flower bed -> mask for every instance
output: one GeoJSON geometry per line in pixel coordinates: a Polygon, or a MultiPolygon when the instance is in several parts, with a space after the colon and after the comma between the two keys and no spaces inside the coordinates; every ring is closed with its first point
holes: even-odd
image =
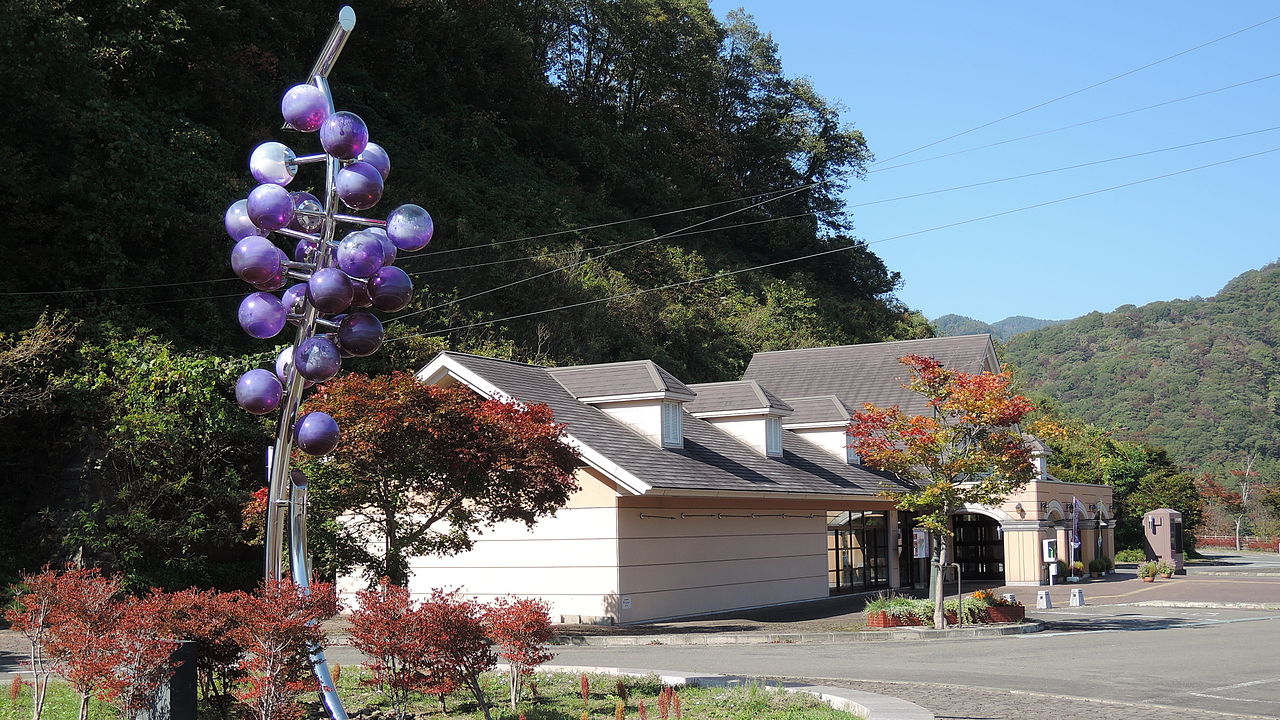
{"type": "MultiPolygon", "coordinates": [[[[1016,601],[1011,602],[995,597],[989,590],[981,590],[963,598],[962,604],[953,598],[945,601],[944,614],[948,626],[957,623],[959,611],[963,611],[962,623],[966,625],[993,623],[1022,622],[1025,618],[1025,607],[1016,601]]],[[[865,606],[868,628],[887,628],[909,626],[932,626],[934,607],[929,601],[882,594],[871,601],[865,606]]]]}

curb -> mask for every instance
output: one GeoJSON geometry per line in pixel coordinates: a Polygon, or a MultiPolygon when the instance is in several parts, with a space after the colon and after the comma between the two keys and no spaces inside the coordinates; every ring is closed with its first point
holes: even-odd
{"type": "Polygon", "coordinates": [[[937,630],[930,628],[896,628],[885,630],[849,632],[803,633],[683,633],[639,636],[585,635],[557,635],[554,642],[561,645],[607,647],[623,647],[657,645],[722,645],[745,644],[828,644],[899,641],[904,640],[936,640],[993,637],[1041,632],[1045,627],[1038,620],[1023,623],[976,627],[967,626],[937,630]]]}
{"type": "Polygon", "coordinates": [[[1255,571],[1243,570],[1239,571],[1221,570],[1200,570],[1193,567],[1189,567],[1186,574],[1189,576],[1207,576],[1230,577],[1256,577],[1275,578],[1280,579],[1280,570],[1266,571],[1255,571]]]}
{"type": "Polygon", "coordinates": [[[1180,601],[1174,600],[1153,600],[1119,604],[1117,606],[1171,607],[1218,609],[1280,610],[1280,603],[1227,602],[1180,601]]]}
{"type": "Polygon", "coordinates": [[[921,706],[894,697],[843,688],[797,683],[785,683],[771,685],[753,677],[712,674],[695,674],[667,671],[604,667],[564,666],[540,666],[536,672],[561,672],[635,676],[657,675],[662,683],[669,685],[695,685],[701,687],[729,687],[757,681],[766,690],[804,693],[812,695],[833,708],[851,713],[867,720],[935,720],[934,714],[921,706]]]}

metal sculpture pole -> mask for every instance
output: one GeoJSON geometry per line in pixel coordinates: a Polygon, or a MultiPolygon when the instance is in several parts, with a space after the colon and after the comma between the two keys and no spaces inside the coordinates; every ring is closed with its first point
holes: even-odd
{"type": "MultiPolygon", "coordinates": [[[[248,165],[259,185],[227,209],[223,225],[236,244],[230,256],[234,271],[259,291],[244,298],[237,314],[241,327],[254,338],[274,338],[289,322],[298,326],[294,344],[278,354],[274,372],[254,368],[241,376],[236,385],[237,403],[255,415],[281,410],[275,443],[269,448],[264,577],[266,583],[280,582],[286,569],[285,541],[288,534],[288,568],[294,582],[309,593],[311,564],[306,541],[307,478],[290,465],[294,447],[311,455],[327,455],[338,445],[339,429],[333,418],[319,411],[298,416],[306,387],[335,377],[344,357],[372,355],[382,343],[384,329],[375,315],[355,308],[402,310],[412,299],[412,283],[407,274],[393,265],[398,251],[417,251],[431,242],[433,221],[425,209],[413,204],[396,207],[385,220],[340,213],[340,204],[355,210],[369,209],[379,201],[391,162],[384,148],[368,141],[368,128],[355,113],[336,111],[328,77],[355,25],[355,12],[344,6],[305,83],[288,89],[281,104],[286,129],[318,134],[324,152],[301,157],[280,142],[264,142],[253,151],[248,165]],[[300,165],[324,164],[324,198],[283,189],[293,181],[300,165]],[[272,241],[273,235],[297,241],[291,258],[272,241]],[[357,228],[338,241],[338,223],[353,225],[357,228]],[[290,279],[302,281],[286,289],[290,279]],[[282,298],[272,293],[284,289],[282,298]]],[[[334,685],[321,647],[316,646],[311,656],[326,707],[334,720],[348,720],[334,685]]]]}

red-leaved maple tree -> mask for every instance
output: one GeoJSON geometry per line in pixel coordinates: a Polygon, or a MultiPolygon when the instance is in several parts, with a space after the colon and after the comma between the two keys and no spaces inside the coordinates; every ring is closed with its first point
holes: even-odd
{"type": "Polygon", "coordinates": [[[1259,473],[1252,470],[1254,456],[1250,455],[1243,470],[1230,470],[1235,479],[1235,488],[1229,487],[1212,476],[1206,473],[1197,484],[1203,496],[1221,508],[1233,520],[1235,535],[1235,550],[1242,550],[1241,536],[1244,523],[1252,509],[1252,504],[1257,498],[1259,486],[1259,473]]]}
{"type": "Polygon", "coordinates": [[[434,670],[423,626],[425,614],[413,602],[407,588],[394,585],[384,578],[377,587],[357,593],[358,604],[350,617],[351,645],[366,656],[362,664],[371,674],[360,684],[376,687],[387,699],[397,720],[404,718],[415,692],[427,692],[441,698],[455,687],[453,683],[434,670]]]}
{"type": "Polygon", "coordinates": [[[158,612],[168,636],[194,641],[196,645],[196,674],[204,703],[225,719],[230,718],[234,688],[245,677],[245,671],[240,667],[245,653],[233,635],[242,611],[240,600],[247,596],[242,593],[226,593],[213,590],[202,590],[193,589],[172,593],[153,592],[152,598],[159,606],[158,612]]]}
{"type": "Polygon", "coordinates": [[[502,597],[496,600],[485,610],[484,619],[486,631],[497,650],[498,657],[508,663],[509,700],[511,709],[516,710],[526,678],[532,675],[535,668],[554,657],[546,648],[552,638],[549,605],[544,601],[533,598],[502,597]]]}
{"type": "Polygon", "coordinates": [[[463,597],[457,593],[437,589],[420,605],[422,637],[432,665],[440,675],[458,686],[467,688],[481,708],[487,720],[492,720],[489,703],[479,676],[494,667],[498,662],[483,623],[484,607],[477,601],[463,597]]]}
{"type": "Polygon", "coordinates": [[[278,582],[264,583],[254,595],[240,594],[236,599],[240,612],[230,635],[247,653],[240,663],[247,676],[237,697],[250,708],[257,720],[293,720],[303,714],[297,699],[303,692],[318,690],[318,682],[312,674],[311,648],[324,645],[325,635],[320,622],[336,613],[336,597],[331,584],[311,582],[309,592],[287,579],[278,582]]]}
{"type": "MultiPolygon", "coordinates": [[[[853,446],[864,464],[893,473],[917,487],[898,496],[898,508],[915,512],[916,523],[929,531],[934,539],[934,563],[949,563],[947,538],[951,535],[951,515],[968,504],[997,505],[1028,482],[1034,474],[1029,447],[1017,425],[1034,408],[1026,398],[1011,391],[1009,373],[969,373],[951,370],[929,356],[909,355],[899,359],[910,371],[910,380],[904,387],[924,395],[932,412],[928,415],[907,415],[897,406],[882,408],[867,404],[862,412],[854,412],[849,430],[853,446]]],[[[935,577],[935,627],[945,626],[941,572],[935,577]]]]}
{"type": "Polygon", "coordinates": [[[57,600],[57,572],[47,568],[40,573],[23,577],[21,583],[11,588],[16,597],[10,608],[5,611],[4,616],[13,629],[23,634],[29,644],[29,654],[27,663],[33,674],[32,685],[33,704],[32,719],[38,720],[42,712],[49,680],[54,671],[51,662],[45,657],[52,611],[57,600]]]}
{"type": "Polygon", "coordinates": [[[116,659],[112,651],[116,638],[114,630],[121,621],[121,606],[117,599],[123,589],[119,578],[105,577],[96,568],[78,569],[71,568],[55,575],[53,592],[56,598],[49,617],[48,639],[45,648],[56,672],[67,680],[80,696],[79,720],[86,720],[90,698],[103,691],[112,677],[116,659]]]}
{"type": "Polygon", "coordinates": [[[387,577],[396,585],[408,584],[408,559],[414,555],[455,553],[470,548],[474,534],[501,521],[518,521],[530,525],[561,507],[577,487],[574,476],[579,456],[564,440],[563,430],[546,406],[506,403],[483,397],[463,387],[429,387],[407,372],[371,377],[352,372],[324,385],[307,401],[305,410],[328,412],[342,428],[342,440],[331,456],[321,459],[298,457],[312,481],[313,514],[331,521],[316,529],[316,538],[334,545],[337,564],[361,566],[370,579],[387,577]]]}
{"type": "Polygon", "coordinates": [[[125,720],[133,720],[145,711],[149,711],[159,688],[173,675],[175,664],[170,660],[173,653],[179,646],[179,642],[166,634],[164,598],[153,595],[143,598],[124,597],[119,604],[114,625],[109,632],[109,645],[106,656],[111,670],[102,678],[98,692],[99,696],[116,707],[125,720]]]}

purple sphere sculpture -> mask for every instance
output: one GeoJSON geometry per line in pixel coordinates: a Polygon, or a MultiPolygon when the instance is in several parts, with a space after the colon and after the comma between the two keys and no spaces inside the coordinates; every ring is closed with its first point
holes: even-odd
{"type": "Polygon", "coordinates": [[[253,369],[241,375],[236,384],[235,391],[237,403],[245,410],[256,415],[261,415],[272,411],[279,407],[283,396],[283,388],[281,382],[269,371],[262,369],[253,369]]]}
{"type": "Polygon", "coordinates": [[[373,306],[380,310],[391,312],[399,311],[408,305],[412,298],[413,292],[413,284],[407,273],[398,267],[383,267],[369,281],[369,293],[373,306]]]}
{"type": "Polygon", "coordinates": [[[293,362],[296,369],[304,378],[317,382],[323,382],[329,380],[337,374],[340,368],[341,360],[338,348],[328,337],[316,336],[305,340],[296,347],[293,354],[293,362]]]}
{"type": "Polygon", "coordinates": [[[369,227],[363,231],[374,235],[378,237],[383,246],[383,267],[393,265],[397,254],[397,248],[390,240],[385,230],[379,227],[369,227]]]}
{"type": "Polygon", "coordinates": [[[317,244],[309,240],[299,240],[295,246],[293,259],[298,262],[315,262],[316,258],[315,254],[317,249],[317,244]]]}
{"type": "Polygon", "coordinates": [[[281,111],[286,122],[295,129],[304,132],[316,132],[329,114],[329,104],[324,94],[318,87],[308,84],[301,84],[288,89],[281,102],[281,111]]]}
{"type": "Polygon", "coordinates": [[[260,183],[268,183],[286,186],[293,180],[297,172],[296,155],[292,150],[280,142],[270,141],[258,145],[251,154],[249,165],[252,176],[260,183]]]}
{"type": "Polygon", "coordinates": [[[383,252],[381,242],[377,236],[364,231],[356,231],[346,236],[337,247],[336,260],[339,267],[348,275],[359,278],[366,278],[377,272],[383,265],[383,252]]]}
{"type": "Polygon", "coordinates": [[[336,268],[324,268],[313,273],[307,283],[307,297],[316,308],[322,312],[330,314],[342,312],[350,305],[353,293],[352,282],[347,274],[336,268]]]}
{"type": "Polygon", "coordinates": [[[341,322],[337,331],[337,342],[340,348],[357,357],[365,357],[371,355],[378,350],[382,343],[384,334],[382,323],[373,314],[362,312],[353,312],[345,317],[341,322]]]}
{"type": "MultiPolygon", "coordinates": [[[[277,378],[284,387],[288,380],[288,373],[293,363],[293,356],[294,350],[293,346],[286,346],[278,355],[275,362],[275,374],[277,378]]],[[[304,387],[309,387],[315,384],[314,382],[304,378],[304,387]]]]}
{"type": "Polygon", "coordinates": [[[290,192],[295,210],[294,218],[288,227],[296,231],[311,233],[319,229],[323,219],[315,215],[308,215],[299,211],[306,211],[316,213],[323,213],[324,209],[317,198],[309,192],[301,191],[290,192]]]}
{"type": "Polygon", "coordinates": [[[386,232],[391,241],[401,250],[410,251],[420,250],[430,242],[434,231],[433,220],[426,210],[416,204],[406,204],[395,209],[387,218],[386,232]]]}
{"type": "MultiPolygon", "coordinates": [[[[253,287],[258,290],[273,292],[284,288],[288,283],[288,277],[286,268],[281,264],[280,269],[268,279],[257,283],[252,283],[253,287]]],[[[277,249],[281,262],[286,259],[284,253],[277,249]]]]}
{"type": "Polygon", "coordinates": [[[300,314],[303,309],[303,299],[305,298],[308,287],[306,283],[299,283],[289,287],[282,295],[281,300],[282,305],[288,314],[300,314]]]}
{"type": "Polygon", "coordinates": [[[259,185],[250,192],[247,202],[248,216],[256,226],[264,230],[273,231],[286,227],[294,218],[294,205],[288,191],[280,185],[268,183],[259,185]]]}
{"type": "Polygon", "coordinates": [[[385,150],[378,144],[373,142],[369,142],[364,150],[356,159],[368,163],[377,169],[384,181],[388,178],[390,171],[390,161],[389,156],[385,150]]]}
{"type": "Polygon", "coordinates": [[[324,455],[330,452],[337,446],[339,438],[339,427],[335,420],[329,415],[323,412],[315,411],[307,414],[298,419],[293,429],[298,448],[312,455],[324,455]]]}
{"type": "Polygon", "coordinates": [[[245,297],[238,310],[238,321],[242,328],[252,337],[264,339],[277,335],[286,325],[287,315],[279,300],[272,294],[265,292],[256,292],[245,297]]]}
{"type": "Polygon", "coordinates": [[[250,235],[237,242],[231,253],[231,265],[234,272],[244,281],[253,284],[264,283],[281,272],[281,252],[270,240],[260,236],[250,235]]]}
{"type": "Polygon", "coordinates": [[[366,308],[372,306],[372,302],[366,282],[352,281],[353,295],[350,307],[361,308],[366,308]]]}
{"type": "Polygon", "coordinates": [[[234,240],[238,241],[250,236],[260,236],[266,234],[263,230],[257,227],[249,217],[247,207],[247,200],[241,199],[231,204],[227,209],[224,216],[224,227],[229,236],[234,240]]]}
{"type": "Polygon", "coordinates": [[[335,187],[338,195],[344,204],[353,209],[367,209],[372,207],[380,200],[383,190],[383,179],[378,170],[369,163],[356,161],[338,171],[335,181],[335,187]]]}
{"type": "Polygon", "coordinates": [[[347,111],[338,111],[325,118],[320,128],[320,141],[326,152],[334,157],[344,160],[356,159],[366,148],[368,143],[368,130],[363,120],[357,114],[347,111]]]}

